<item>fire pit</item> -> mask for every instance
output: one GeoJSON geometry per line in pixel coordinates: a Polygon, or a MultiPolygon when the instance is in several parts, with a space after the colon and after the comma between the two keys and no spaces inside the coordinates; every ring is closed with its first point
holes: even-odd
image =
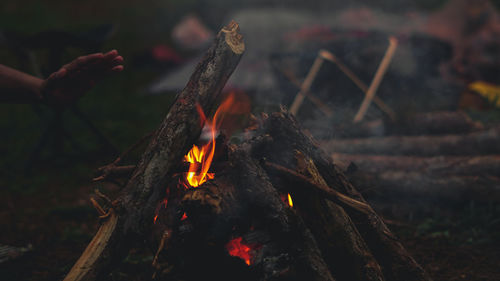
{"type": "MultiPolygon", "coordinates": [[[[382,220],[312,139],[303,132],[286,109],[269,115],[263,114],[247,132],[239,144],[230,143],[220,128],[221,121],[235,107],[232,95],[221,101],[221,90],[243,54],[245,46],[237,24],[232,22],[220,31],[213,44],[197,67],[183,91],[179,94],[164,120],[154,135],[126,185],[116,200],[110,200],[101,193],[105,206],[93,201],[101,214],[102,226],[64,280],[86,280],[107,279],[115,264],[121,260],[131,247],[150,247],[157,250],[153,263],[155,270],[154,279],[163,280],[429,280],[426,274],[391,233],[382,220]],[[216,104],[221,104],[212,116],[216,104]]],[[[116,167],[108,167],[109,174],[116,167]]]]}

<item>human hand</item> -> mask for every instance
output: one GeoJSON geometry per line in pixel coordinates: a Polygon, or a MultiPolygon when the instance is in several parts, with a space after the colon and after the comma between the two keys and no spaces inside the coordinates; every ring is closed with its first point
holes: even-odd
{"type": "Polygon", "coordinates": [[[115,49],[107,53],[98,53],[79,57],[71,62],[63,66],[57,71],[51,74],[42,84],[40,91],[43,102],[55,106],[62,106],[70,104],[76,101],[95,85],[96,83],[110,74],[119,72],[123,70],[123,59],[115,49]]]}

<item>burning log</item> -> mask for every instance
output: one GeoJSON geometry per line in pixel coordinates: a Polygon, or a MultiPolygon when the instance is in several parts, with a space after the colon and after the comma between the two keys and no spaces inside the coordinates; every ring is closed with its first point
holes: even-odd
{"type": "MultiPolygon", "coordinates": [[[[300,208],[299,212],[306,222],[320,245],[325,259],[331,265],[336,277],[342,280],[384,280],[381,268],[351,220],[342,207],[337,204],[324,200],[322,195],[329,194],[327,190],[339,194],[335,190],[328,187],[311,160],[298,151],[297,155],[304,171],[311,179],[306,181],[302,178],[307,178],[279,165],[266,163],[266,167],[271,173],[277,176],[273,182],[279,186],[280,179],[287,179],[286,185],[293,189],[295,198],[302,199],[297,201],[300,208]],[[301,186],[309,187],[318,186],[314,190],[296,189],[301,186]],[[282,176],[284,172],[294,177],[282,176]]],[[[350,204],[346,206],[360,211],[365,212],[373,212],[369,206],[343,195],[342,196],[358,203],[354,205],[350,204]],[[359,205],[367,206],[368,210],[360,209],[359,205]]]]}
{"type": "Polygon", "coordinates": [[[119,261],[132,246],[141,246],[136,241],[147,241],[150,246],[158,248],[152,263],[156,270],[154,279],[173,280],[286,280],[341,281],[354,280],[395,281],[399,280],[422,281],[430,279],[392,234],[379,217],[326,155],[299,128],[292,116],[286,112],[275,113],[261,122],[263,126],[239,145],[228,144],[219,129],[224,113],[233,108],[231,96],[220,105],[212,118],[205,118],[218,101],[220,91],[243,53],[244,45],[238,32],[238,25],[233,22],[219,33],[212,47],[198,66],[184,90],[180,93],[160,127],[156,132],[127,184],[116,200],[112,201],[101,195],[111,208],[107,211],[94,200],[92,201],[104,221],[96,235],[64,280],[84,280],[105,279],[112,268],[112,263],[119,261]],[[185,164],[190,167],[183,172],[185,164]]]}
{"type": "Polygon", "coordinates": [[[198,138],[201,132],[200,120],[195,106],[199,104],[205,112],[210,112],[218,99],[219,95],[227,80],[237,65],[244,51],[245,46],[238,31],[238,24],[232,22],[220,31],[215,41],[195,70],[185,88],[177,97],[169,112],[156,132],[126,186],[115,201],[108,211],[112,214],[103,223],[87,248],[68,274],[64,280],[92,280],[106,272],[110,263],[124,254],[133,245],[134,237],[146,236],[151,227],[151,219],[154,215],[157,203],[163,195],[162,191],[167,177],[175,164],[180,162],[183,156],[190,147],[198,138]]]}
{"type": "Polygon", "coordinates": [[[495,127],[490,129],[471,133],[464,135],[424,136],[397,136],[334,140],[326,141],[321,143],[322,147],[327,151],[334,153],[362,154],[385,155],[405,155],[428,156],[451,155],[477,155],[500,154],[500,127],[495,127]]]}
{"type": "MultiPolygon", "coordinates": [[[[362,202],[367,203],[351,184],[337,166],[333,165],[330,159],[311,138],[305,135],[300,129],[291,115],[283,112],[271,115],[263,125],[262,137],[258,138],[252,145],[253,158],[264,158],[292,169],[297,164],[293,164],[296,156],[295,151],[299,151],[311,159],[317,168],[317,170],[328,186],[352,198],[362,202]]],[[[425,272],[406,251],[397,238],[393,236],[380,217],[374,211],[368,214],[351,209],[344,209],[354,224],[376,260],[383,270],[382,273],[386,280],[430,280],[425,272]]]]}

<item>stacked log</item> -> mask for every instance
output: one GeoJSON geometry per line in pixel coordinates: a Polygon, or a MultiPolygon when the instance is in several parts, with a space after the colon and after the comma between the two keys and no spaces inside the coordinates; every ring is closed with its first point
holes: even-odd
{"type": "Polygon", "coordinates": [[[395,135],[374,137],[337,139],[321,142],[322,147],[330,153],[336,163],[348,171],[349,178],[367,197],[380,205],[401,205],[412,211],[416,209],[431,211],[436,208],[459,207],[472,202],[491,203],[500,201],[500,131],[500,127],[485,128],[480,124],[472,121],[462,113],[440,113],[426,113],[421,121],[413,121],[418,127],[409,126],[398,131],[404,135],[395,135]]]}
{"type": "MultiPolygon", "coordinates": [[[[196,188],[178,184],[184,172],[182,158],[193,144],[198,143],[203,123],[197,111],[209,112],[218,99],[220,91],[245,49],[235,22],[221,30],[212,47],[198,66],[186,87],[179,95],[166,117],[154,135],[126,186],[114,202],[99,194],[107,202],[108,212],[102,215],[103,222],[95,236],[64,280],[112,280],[113,269],[133,247],[150,247],[157,249],[153,264],[156,271],[153,278],[159,280],[332,280],[422,281],[430,279],[376,213],[328,156],[300,129],[295,120],[286,110],[262,117],[259,127],[254,134],[239,145],[225,143],[223,136],[217,139],[216,157],[210,171],[216,176],[196,188]]],[[[102,214],[106,211],[93,201],[102,214]]]]}

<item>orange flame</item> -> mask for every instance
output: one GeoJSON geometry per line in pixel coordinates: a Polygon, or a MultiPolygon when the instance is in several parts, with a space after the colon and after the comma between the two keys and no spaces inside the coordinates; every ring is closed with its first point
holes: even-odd
{"type": "Polygon", "coordinates": [[[288,203],[290,207],[293,207],[293,203],[292,198],[289,192],[288,194],[288,203]]]}
{"type": "Polygon", "coordinates": [[[186,180],[189,186],[185,187],[197,187],[209,180],[214,178],[214,173],[208,173],[211,164],[214,156],[216,140],[215,140],[220,126],[224,117],[224,113],[229,111],[234,102],[234,95],[230,94],[226,100],[219,106],[212,120],[207,120],[203,111],[199,106],[197,107],[202,122],[205,122],[205,126],[210,132],[210,138],[209,142],[201,147],[194,145],[190,151],[185,155],[184,160],[189,163],[189,169],[186,175],[186,180]]]}
{"type": "Polygon", "coordinates": [[[246,264],[249,265],[251,264],[250,259],[251,259],[250,252],[251,248],[247,245],[241,243],[242,241],[242,237],[238,237],[233,239],[226,244],[226,248],[229,254],[229,255],[233,256],[238,257],[245,261],[246,264]]]}

